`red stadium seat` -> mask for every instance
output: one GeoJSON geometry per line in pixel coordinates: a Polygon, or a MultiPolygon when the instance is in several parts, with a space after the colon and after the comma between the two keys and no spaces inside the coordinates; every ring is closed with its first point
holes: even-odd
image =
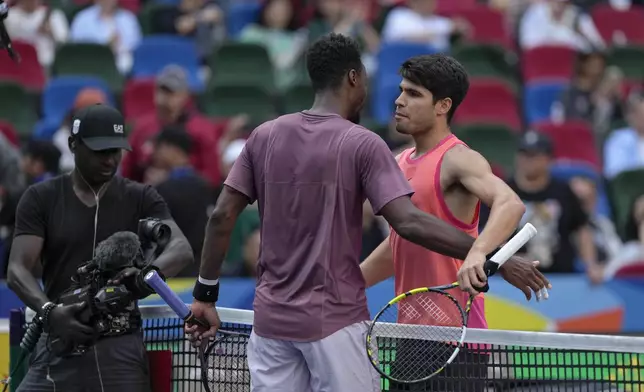
{"type": "Polygon", "coordinates": [[[454,117],[454,125],[463,125],[475,123],[498,124],[502,124],[514,129],[521,129],[521,123],[517,98],[511,87],[502,81],[497,80],[475,79],[471,81],[468,94],[463,102],[458,108],[454,117]]]}
{"type": "Polygon", "coordinates": [[[588,164],[598,171],[601,171],[601,165],[594,135],[589,124],[585,122],[572,120],[559,124],[548,122],[539,122],[532,125],[535,130],[547,134],[552,140],[554,147],[554,158],[558,160],[581,162],[588,164]]]}
{"type": "Polygon", "coordinates": [[[435,12],[439,14],[449,14],[460,11],[466,9],[476,7],[478,4],[477,0],[438,0],[436,5],[435,12]]]}
{"type": "Polygon", "coordinates": [[[154,99],[154,94],[155,84],[153,79],[135,79],[133,80],[128,80],[126,83],[123,94],[123,111],[126,121],[130,121],[154,111],[155,110],[154,99]]]}
{"type": "Polygon", "coordinates": [[[568,81],[572,75],[576,56],[575,51],[567,47],[557,46],[543,46],[524,51],[521,62],[523,78],[525,83],[537,81],[543,82],[548,81],[568,81]]]}
{"type": "Polygon", "coordinates": [[[8,122],[0,120],[0,133],[12,144],[16,147],[20,147],[20,142],[18,134],[12,124],[8,122]]]}
{"type": "Polygon", "coordinates": [[[595,24],[599,32],[609,46],[614,41],[616,33],[623,34],[626,38],[628,44],[644,44],[644,29],[642,25],[644,22],[644,7],[638,6],[632,6],[629,10],[623,11],[615,10],[609,4],[603,5],[604,4],[593,7],[591,14],[595,24]]]}
{"type": "Polygon", "coordinates": [[[496,44],[500,45],[506,48],[511,48],[513,44],[506,29],[505,17],[501,12],[484,6],[478,6],[474,7],[462,8],[453,11],[444,13],[448,17],[458,17],[467,20],[473,28],[473,33],[470,41],[475,43],[496,44]]]}
{"type": "Polygon", "coordinates": [[[10,58],[5,50],[0,51],[0,79],[9,80],[19,83],[29,90],[42,90],[46,80],[44,71],[39,62],[35,47],[27,42],[13,41],[14,50],[19,53],[21,60],[19,64],[10,59],[10,58]]]}
{"type": "Polygon", "coordinates": [[[119,0],[119,6],[124,9],[128,10],[136,15],[139,12],[140,8],[140,0],[119,0]]]}
{"type": "Polygon", "coordinates": [[[632,91],[637,90],[644,90],[644,82],[641,80],[627,80],[629,79],[622,81],[622,91],[623,97],[627,97],[632,91]]]}

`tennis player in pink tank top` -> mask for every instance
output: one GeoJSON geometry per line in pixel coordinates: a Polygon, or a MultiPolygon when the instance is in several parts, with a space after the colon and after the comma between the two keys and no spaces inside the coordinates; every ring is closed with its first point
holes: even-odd
{"type": "MultiPolygon", "coordinates": [[[[504,181],[494,175],[487,160],[452,134],[448,123],[467,94],[469,83],[465,69],[454,59],[441,54],[415,57],[408,60],[401,67],[400,95],[396,101],[396,128],[398,132],[409,135],[414,139],[414,147],[403,151],[397,158],[398,164],[414,190],[412,201],[420,210],[434,215],[475,238],[471,252],[489,255],[507,240],[517,228],[525,209],[520,199],[504,181]],[[484,230],[478,235],[479,211],[481,201],[491,208],[489,220],[484,230]]],[[[484,285],[485,275],[480,270],[463,268],[463,261],[429,251],[408,241],[392,231],[390,235],[361,265],[367,288],[394,275],[396,295],[418,287],[444,285],[459,280],[464,291],[460,296],[463,305],[469,293],[484,285]]],[[[484,347],[470,347],[471,350],[463,350],[451,365],[442,373],[426,382],[410,386],[390,385],[390,391],[483,391],[486,384],[488,354],[484,347]]],[[[501,276],[525,293],[527,298],[549,284],[543,275],[536,270],[537,262],[508,262],[500,269],[501,276]],[[526,282],[525,276],[532,276],[526,282]]],[[[487,328],[484,307],[484,295],[480,294],[474,302],[468,322],[468,328],[487,328]]],[[[416,321],[399,319],[401,323],[420,323],[416,321]]]]}

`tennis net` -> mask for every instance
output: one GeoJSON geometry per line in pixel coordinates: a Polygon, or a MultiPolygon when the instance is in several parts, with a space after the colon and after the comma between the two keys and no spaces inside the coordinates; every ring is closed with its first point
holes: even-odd
{"type": "MultiPolygon", "coordinates": [[[[420,389],[402,389],[406,391],[435,391],[490,392],[494,391],[593,392],[623,391],[644,392],[644,338],[620,336],[592,335],[469,329],[466,338],[466,347],[440,378],[434,378],[420,389]]],[[[181,321],[168,306],[145,306],[141,308],[144,319],[145,338],[148,350],[168,350],[172,352],[172,390],[178,392],[195,392],[203,390],[200,381],[200,370],[195,349],[186,341],[181,321]]],[[[218,380],[216,392],[241,392],[250,391],[250,377],[247,365],[245,339],[227,344],[220,353],[225,358],[220,369],[212,369],[218,380]]],[[[223,329],[243,332],[251,332],[254,312],[247,310],[220,308],[219,312],[223,329]]],[[[388,352],[383,351],[381,361],[395,361],[395,347],[388,352]]],[[[383,391],[394,391],[384,379],[381,383],[383,391]]],[[[433,328],[422,326],[410,326],[410,328],[433,328]]]]}

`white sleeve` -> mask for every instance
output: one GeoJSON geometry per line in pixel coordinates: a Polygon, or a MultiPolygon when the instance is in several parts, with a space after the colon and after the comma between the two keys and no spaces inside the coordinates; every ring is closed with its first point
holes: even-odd
{"type": "Polygon", "coordinates": [[[597,48],[604,48],[605,44],[592,19],[589,15],[585,14],[585,15],[580,16],[579,23],[579,29],[582,35],[597,48]]]}
{"type": "Polygon", "coordinates": [[[69,34],[69,26],[66,18],[63,12],[59,10],[54,10],[50,17],[50,22],[52,34],[56,43],[63,43],[67,41],[69,34]]]}

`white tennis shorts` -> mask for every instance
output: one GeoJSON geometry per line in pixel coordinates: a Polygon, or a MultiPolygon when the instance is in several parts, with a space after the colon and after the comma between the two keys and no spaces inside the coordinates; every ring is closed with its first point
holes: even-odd
{"type": "Polygon", "coordinates": [[[370,363],[365,350],[365,342],[368,326],[367,322],[360,322],[346,327],[323,339],[312,342],[294,342],[263,338],[252,333],[248,345],[248,362],[251,378],[251,392],[380,392],[380,377],[370,363]]]}

